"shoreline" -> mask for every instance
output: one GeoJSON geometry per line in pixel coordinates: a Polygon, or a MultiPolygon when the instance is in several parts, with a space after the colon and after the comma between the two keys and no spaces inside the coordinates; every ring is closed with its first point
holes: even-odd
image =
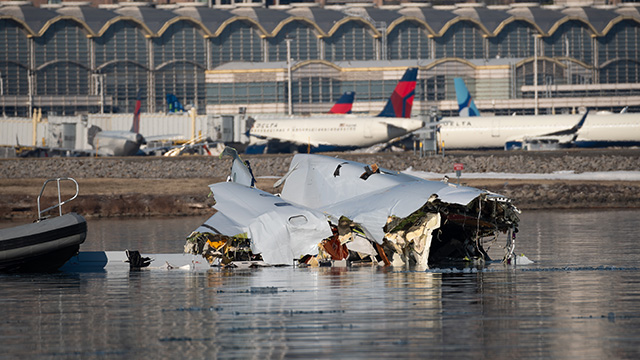
{"type": "MultiPolygon", "coordinates": [[[[204,156],[186,156],[177,158],[145,157],[121,158],[62,158],[0,159],[0,220],[36,219],[37,215],[37,197],[45,179],[57,177],[74,177],[79,183],[79,197],[62,207],[64,213],[74,211],[88,218],[111,217],[185,216],[210,216],[213,212],[208,185],[225,180],[231,165],[230,159],[204,156]]],[[[464,152],[421,158],[411,152],[372,154],[343,153],[330,155],[369,164],[375,163],[384,168],[400,171],[408,169],[441,173],[452,172],[452,163],[464,163],[466,172],[480,173],[485,172],[545,173],[556,171],[590,172],[595,171],[640,171],[640,151],[636,149],[619,150],[536,152],[464,152]]],[[[494,179],[465,179],[463,174],[461,184],[488,190],[511,198],[520,210],[546,209],[601,209],[640,208],[640,181],[633,181],[494,179]]],[[[273,183],[287,172],[293,154],[241,156],[251,163],[259,189],[277,194],[281,189],[272,189],[273,183]]],[[[41,207],[47,207],[57,200],[54,184],[50,184],[44,194],[41,207]]],[[[73,185],[63,186],[63,194],[72,195],[73,185]]]]}
{"type": "MultiPolygon", "coordinates": [[[[185,180],[179,179],[115,179],[78,179],[80,193],[76,199],[63,206],[63,213],[76,212],[87,218],[126,217],[185,216],[209,216],[213,214],[214,200],[208,196],[208,184],[216,182],[201,178],[185,180]]],[[[508,180],[494,179],[470,179],[462,183],[470,186],[485,189],[511,198],[516,206],[522,210],[553,209],[603,209],[640,208],[640,181],[605,181],[508,180]]],[[[37,211],[37,197],[44,179],[0,179],[0,220],[12,220],[35,219],[37,211]]],[[[281,189],[273,189],[274,178],[263,179],[258,177],[257,187],[267,192],[276,193],[281,189]]],[[[41,201],[42,207],[48,207],[57,200],[52,187],[46,191],[41,201]]],[[[63,200],[72,195],[71,187],[65,188],[63,184],[63,200]]]]}

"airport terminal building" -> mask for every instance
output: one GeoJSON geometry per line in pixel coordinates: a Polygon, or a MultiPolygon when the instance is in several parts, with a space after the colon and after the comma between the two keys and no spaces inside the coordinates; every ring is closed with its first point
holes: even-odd
{"type": "Polygon", "coordinates": [[[263,3],[218,4],[184,3],[161,5],[136,2],[94,6],[89,3],[69,2],[38,7],[27,1],[0,1],[0,111],[6,117],[29,116],[35,108],[49,115],[132,112],[137,96],[141,94],[144,112],[165,112],[167,94],[175,94],[184,105],[195,105],[201,114],[237,113],[241,109],[253,113],[314,113],[327,111],[344,91],[356,91],[355,112],[377,112],[407,67],[419,67],[414,114],[437,111],[446,116],[458,111],[452,78],[463,77],[481,112],[532,114],[571,112],[582,106],[597,110],[618,111],[628,105],[631,112],[640,112],[640,4],[572,6],[525,3],[506,5],[460,4],[434,7],[428,3],[406,3],[378,6],[350,2],[339,5],[307,3],[267,6],[263,3]]]}

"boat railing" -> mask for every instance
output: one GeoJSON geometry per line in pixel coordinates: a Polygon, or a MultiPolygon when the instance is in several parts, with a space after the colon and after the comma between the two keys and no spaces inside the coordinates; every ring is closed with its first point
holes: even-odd
{"type": "Polygon", "coordinates": [[[39,195],[37,199],[38,213],[38,221],[43,219],[42,214],[47,212],[52,209],[59,208],[59,215],[62,216],[62,205],[67,203],[75,199],[78,195],[79,191],[79,187],[77,182],[75,179],[67,177],[62,177],[58,178],[54,178],[46,180],[43,185],[39,195]],[[57,184],[57,189],[58,203],[43,210],[41,210],[40,200],[45,189],[48,183],[53,182],[54,180],[57,184]],[[75,185],[76,190],[74,195],[70,198],[64,201],[62,201],[61,197],[60,182],[65,180],[72,181],[75,185]]]}

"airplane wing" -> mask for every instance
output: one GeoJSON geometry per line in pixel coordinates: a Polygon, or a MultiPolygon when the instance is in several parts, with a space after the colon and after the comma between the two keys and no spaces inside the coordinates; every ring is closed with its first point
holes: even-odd
{"type": "Polygon", "coordinates": [[[145,140],[148,142],[169,141],[183,140],[184,136],[181,134],[167,134],[163,135],[145,136],[145,140]]]}
{"type": "Polygon", "coordinates": [[[146,147],[141,149],[146,155],[159,153],[166,157],[172,157],[187,154],[199,154],[203,155],[216,156],[222,153],[224,145],[221,141],[212,141],[208,138],[204,138],[202,135],[181,144],[175,144],[165,145],[160,144],[150,147],[146,147]]]}
{"type": "Polygon", "coordinates": [[[505,143],[505,149],[518,149],[523,148],[527,144],[546,144],[550,146],[564,146],[571,145],[576,139],[579,131],[585,123],[589,111],[588,109],[578,122],[571,128],[544,134],[524,137],[510,140],[505,143]]]}
{"type": "Polygon", "coordinates": [[[589,112],[589,110],[587,110],[583,116],[577,124],[572,127],[572,128],[555,132],[554,132],[547,134],[541,135],[539,136],[545,137],[558,136],[577,135],[578,130],[583,126],[587,116],[589,112]]]}
{"type": "Polygon", "coordinates": [[[313,140],[309,139],[305,140],[295,138],[291,138],[286,136],[268,136],[258,135],[251,133],[248,134],[256,139],[263,140],[274,140],[287,143],[291,143],[297,145],[305,145],[303,146],[310,145],[316,147],[323,145],[331,145],[331,143],[322,141],[313,140]]]}

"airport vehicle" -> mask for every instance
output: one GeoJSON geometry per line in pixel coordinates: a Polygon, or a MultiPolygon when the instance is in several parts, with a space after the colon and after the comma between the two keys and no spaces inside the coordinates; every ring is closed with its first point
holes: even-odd
{"type": "Polygon", "coordinates": [[[513,254],[513,242],[519,221],[517,208],[506,197],[482,190],[439,181],[428,181],[397,172],[379,168],[376,164],[364,164],[316,154],[298,154],[293,157],[289,170],[274,186],[283,186],[279,197],[253,187],[253,178],[245,163],[232,151],[224,151],[233,157],[232,169],[228,181],[210,185],[217,211],[188,237],[184,252],[202,255],[213,264],[228,264],[234,261],[259,261],[270,265],[287,264],[308,264],[339,261],[364,261],[366,257],[371,264],[426,266],[450,261],[475,260],[482,261],[490,259],[482,246],[484,238],[496,239],[501,234],[507,233],[505,258],[507,262],[513,254]]]}
{"type": "Polygon", "coordinates": [[[33,223],[13,227],[0,230],[0,271],[7,272],[49,272],[57,270],[74,255],[78,252],[80,246],[85,240],[87,232],[87,225],[85,220],[82,216],[72,212],[63,215],[61,206],[77,197],[78,193],[78,184],[73,178],[56,178],[45,181],[38,197],[38,219],[33,223]],[[40,199],[48,183],[55,181],[58,185],[58,203],[44,210],[40,210],[40,199]],[[68,200],[60,201],[60,181],[70,181],[74,183],[76,188],[75,195],[68,200]],[[51,217],[42,216],[57,207],[59,211],[59,216],[51,217]]]}
{"type": "Polygon", "coordinates": [[[442,117],[438,129],[438,143],[448,149],[502,148],[507,150],[520,149],[540,150],[567,147],[588,147],[631,146],[640,144],[640,114],[627,113],[609,114],[593,114],[588,111],[584,114],[540,115],[486,116],[462,116],[467,113],[473,113],[474,103],[461,79],[456,84],[457,97],[464,100],[459,102],[460,117],[442,117]]]}
{"type": "Polygon", "coordinates": [[[352,114],[274,117],[256,115],[252,116],[253,124],[249,131],[253,144],[263,143],[268,139],[271,143],[279,143],[281,148],[298,149],[299,146],[306,147],[312,152],[338,150],[345,150],[366,147],[391,140],[424,127],[422,120],[411,119],[411,110],[413,104],[417,73],[417,68],[408,68],[404,74],[380,114],[376,116],[361,116],[352,114]]]}

